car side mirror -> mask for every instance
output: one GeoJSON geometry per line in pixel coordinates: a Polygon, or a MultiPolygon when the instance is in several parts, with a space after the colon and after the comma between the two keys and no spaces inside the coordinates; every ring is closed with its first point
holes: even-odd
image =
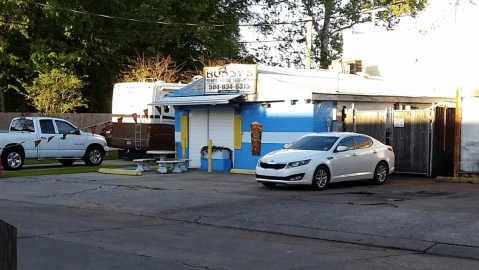
{"type": "Polygon", "coordinates": [[[285,145],[284,143],[283,149],[287,149],[291,144],[292,143],[286,143],[285,145]]]}
{"type": "Polygon", "coordinates": [[[75,130],[70,132],[70,134],[74,134],[79,135],[80,134],[80,130],[78,129],[75,130]]]}
{"type": "Polygon", "coordinates": [[[343,152],[348,150],[349,149],[345,146],[339,146],[336,148],[336,152],[343,152]]]}

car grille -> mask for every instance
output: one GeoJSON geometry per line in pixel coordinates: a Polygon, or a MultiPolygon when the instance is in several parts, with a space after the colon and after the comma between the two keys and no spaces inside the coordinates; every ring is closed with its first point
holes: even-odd
{"type": "Polygon", "coordinates": [[[276,164],[272,164],[261,162],[260,163],[260,167],[262,168],[269,169],[273,169],[277,170],[285,168],[286,164],[280,164],[282,163],[276,164]]]}

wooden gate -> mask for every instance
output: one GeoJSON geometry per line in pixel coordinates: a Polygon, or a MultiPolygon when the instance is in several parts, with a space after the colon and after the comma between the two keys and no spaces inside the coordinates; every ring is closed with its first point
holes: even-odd
{"type": "Polygon", "coordinates": [[[398,172],[424,174],[429,174],[430,147],[430,110],[390,110],[389,115],[387,110],[350,110],[343,110],[343,131],[348,132],[355,132],[369,135],[384,143],[392,146],[395,154],[395,170],[398,172]]]}
{"type": "Polygon", "coordinates": [[[429,170],[429,162],[430,122],[430,110],[409,110],[405,111],[392,111],[392,145],[395,155],[395,168],[397,172],[412,173],[428,174],[429,170]]]}
{"type": "Polygon", "coordinates": [[[362,111],[354,110],[347,110],[344,121],[345,125],[343,131],[350,132],[355,132],[371,136],[384,143],[386,143],[386,136],[387,114],[386,110],[377,111],[373,110],[366,110],[362,111]]]}

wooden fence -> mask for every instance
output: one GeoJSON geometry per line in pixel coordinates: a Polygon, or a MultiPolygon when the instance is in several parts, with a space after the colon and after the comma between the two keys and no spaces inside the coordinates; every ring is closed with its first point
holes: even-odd
{"type": "MultiPolygon", "coordinates": [[[[95,132],[96,134],[100,134],[101,129],[104,128],[104,122],[111,121],[112,117],[111,113],[74,113],[72,114],[65,114],[62,118],[69,121],[84,131],[91,132],[90,127],[95,125],[97,126],[95,132]]],[[[0,130],[8,130],[11,120],[16,117],[31,117],[42,116],[37,113],[28,113],[12,112],[7,113],[0,113],[0,130]]]]}
{"type": "Polygon", "coordinates": [[[17,228],[1,220],[0,221],[0,270],[17,270],[17,228]]]}

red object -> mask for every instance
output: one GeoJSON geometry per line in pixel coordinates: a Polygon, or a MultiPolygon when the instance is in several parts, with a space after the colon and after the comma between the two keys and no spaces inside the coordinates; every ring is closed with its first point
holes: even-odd
{"type": "Polygon", "coordinates": [[[144,113],[145,118],[148,118],[148,109],[146,109],[143,111],[144,113]]]}
{"type": "Polygon", "coordinates": [[[120,129],[122,126],[122,121],[123,117],[119,117],[121,118],[118,118],[118,125],[120,129]]]}
{"type": "Polygon", "coordinates": [[[147,125],[146,130],[147,130],[147,134],[151,134],[152,126],[151,125],[147,125]]]}
{"type": "Polygon", "coordinates": [[[41,139],[33,141],[35,142],[35,147],[36,147],[40,144],[41,140],[41,139]]]}
{"type": "Polygon", "coordinates": [[[110,122],[106,122],[105,125],[105,131],[108,131],[110,128],[110,122]]]}
{"type": "Polygon", "coordinates": [[[63,133],[63,135],[62,139],[64,140],[66,138],[67,134],[68,133],[63,133]]]}
{"type": "Polygon", "coordinates": [[[157,110],[159,114],[160,116],[161,114],[161,107],[159,106],[155,106],[155,107],[157,110]]]}
{"type": "Polygon", "coordinates": [[[94,134],[95,134],[96,126],[97,125],[91,127],[91,133],[94,134]]]}
{"type": "Polygon", "coordinates": [[[135,123],[137,123],[137,114],[135,113],[130,116],[132,116],[135,123]]]}

